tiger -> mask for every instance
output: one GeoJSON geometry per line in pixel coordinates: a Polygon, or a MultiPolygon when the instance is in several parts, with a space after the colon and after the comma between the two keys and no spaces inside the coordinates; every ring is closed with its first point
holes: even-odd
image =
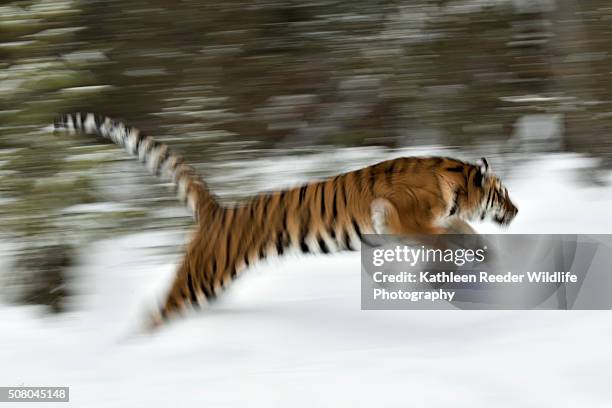
{"type": "Polygon", "coordinates": [[[359,250],[365,234],[389,234],[411,237],[445,234],[476,234],[468,221],[489,219],[505,227],[517,216],[518,210],[500,179],[492,173],[485,157],[475,164],[448,157],[401,157],[284,190],[260,193],[241,203],[230,205],[222,205],[196,170],[168,147],[137,129],[103,115],[91,113],[71,113],[58,116],[52,127],[54,131],[78,132],[98,136],[125,148],[129,154],[135,156],[154,174],[171,182],[179,198],[189,209],[197,225],[163,302],[148,320],[147,327],[151,329],[186,311],[212,302],[240,274],[261,260],[290,253],[327,253],[359,250]]]}

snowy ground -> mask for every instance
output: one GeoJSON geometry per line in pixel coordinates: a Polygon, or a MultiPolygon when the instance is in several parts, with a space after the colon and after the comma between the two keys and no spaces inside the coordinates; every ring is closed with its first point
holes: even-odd
{"type": "MultiPolygon", "coordinates": [[[[195,406],[218,407],[256,406],[277,407],[343,406],[488,407],[610,407],[612,402],[610,383],[612,319],[610,312],[545,311],[533,312],[465,311],[360,311],[359,254],[284,259],[264,264],[244,275],[213,308],[176,322],[153,336],[127,336],[135,321],[170,281],[177,259],[169,259],[154,248],[158,245],[178,239],[176,233],[137,233],[117,239],[92,243],[82,249],[82,264],[74,270],[78,293],[73,312],[54,317],[44,316],[35,307],[0,306],[0,385],[70,385],[72,407],[142,407],[195,406]]],[[[588,160],[573,156],[538,157],[508,176],[507,184],[521,212],[508,232],[561,232],[606,233],[612,230],[612,188],[583,186],[575,169],[589,165],[588,160]]],[[[476,225],[481,232],[497,232],[495,225],[476,225]]]]}

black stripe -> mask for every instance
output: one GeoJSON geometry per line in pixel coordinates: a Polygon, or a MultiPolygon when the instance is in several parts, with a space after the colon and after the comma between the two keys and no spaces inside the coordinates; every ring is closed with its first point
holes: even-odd
{"type": "Polygon", "coordinates": [[[355,219],[352,219],[352,224],[358,237],[361,241],[363,241],[362,236],[362,234],[358,224],[355,219]]]}
{"type": "Polygon", "coordinates": [[[141,132],[140,132],[137,137],[137,140],[134,146],[134,150],[133,154],[136,155],[138,155],[140,150],[140,147],[143,142],[146,138],[147,136],[141,132]]]}
{"type": "Polygon", "coordinates": [[[321,210],[321,215],[322,219],[325,218],[326,211],[325,200],[325,183],[322,183],[321,186],[321,194],[320,198],[321,210]]]}
{"type": "Polygon", "coordinates": [[[337,192],[334,187],[333,192],[333,197],[332,210],[333,212],[332,215],[334,221],[336,219],[338,214],[337,201],[337,192]]]}
{"type": "Polygon", "coordinates": [[[104,117],[101,115],[95,114],[94,116],[94,120],[97,132],[99,133],[101,127],[104,122],[104,117]]]}
{"type": "Polygon", "coordinates": [[[283,213],[282,218],[282,222],[281,229],[278,233],[277,242],[277,251],[278,255],[282,255],[284,252],[284,248],[289,247],[288,236],[288,229],[287,224],[288,218],[287,209],[283,204],[282,209],[283,213]]]}
{"type": "Polygon", "coordinates": [[[308,186],[309,185],[304,185],[306,186],[302,186],[299,191],[299,204],[303,204],[302,203],[304,200],[308,186]]]}
{"type": "Polygon", "coordinates": [[[386,175],[386,179],[388,184],[392,184],[394,173],[395,175],[395,167],[397,163],[397,160],[393,160],[390,164],[385,171],[386,175]]]}
{"type": "Polygon", "coordinates": [[[373,195],[374,195],[375,186],[376,184],[376,174],[374,171],[374,169],[372,169],[370,173],[370,194],[373,195]]]}
{"type": "Polygon", "coordinates": [[[299,243],[301,251],[304,253],[309,253],[310,251],[308,246],[306,242],[305,241],[305,237],[301,237],[300,239],[300,243],[299,243]]]}
{"type": "Polygon", "coordinates": [[[444,160],[442,157],[435,157],[434,159],[433,157],[433,162],[431,167],[433,168],[441,164],[444,160]]]}
{"type": "Polygon", "coordinates": [[[288,229],[288,223],[287,225],[288,218],[288,214],[286,208],[283,215],[282,227],[282,231],[287,231],[288,229]]]}
{"type": "Polygon", "coordinates": [[[187,290],[185,287],[181,287],[179,291],[179,293],[181,300],[186,299],[189,297],[189,293],[188,295],[187,290]]]}
{"type": "Polygon", "coordinates": [[[205,282],[206,281],[202,281],[201,288],[203,293],[206,298],[207,299],[211,299],[214,297],[211,290],[208,287],[205,282]]]}
{"type": "Polygon", "coordinates": [[[308,219],[304,219],[302,223],[300,229],[300,234],[298,238],[299,240],[299,245],[302,252],[306,253],[310,252],[309,248],[306,242],[306,238],[308,234],[308,219]]]}
{"type": "Polygon", "coordinates": [[[452,167],[446,168],[446,171],[453,172],[459,172],[457,173],[463,172],[464,168],[464,166],[455,166],[457,167],[452,167]]]}
{"type": "Polygon", "coordinates": [[[330,253],[330,251],[326,244],[324,240],[320,235],[318,239],[318,244],[322,252],[326,254],[330,253]]]}
{"type": "Polygon", "coordinates": [[[310,209],[306,209],[304,212],[303,218],[300,223],[300,228],[299,232],[298,241],[300,248],[304,253],[308,253],[310,251],[306,242],[306,238],[309,232],[309,227],[311,216],[310,209]]]}
{"type": "Polygon", "coordinates": [[[173,311],[177,308],[178,304],[177,299],[173,296],[172,296],[167,299],[166,306],[169,310],[169,311],[173,311]]]}
{"type": "Polygon", "coordinates": [[[222,209],[222,208],[218,206],[212,206],[212,208],[210,208],[210,219],[216,219],[217,217],[217,213],[223,210],[222,209]]]}
{"type": "Polygon", "coordinates": [[[476,187],[482,187],[483,183],[483,174],[478,170],[474,177],[474,183],[476,187]]]}
{"type": "Polygon", "coordinates": [[[283,236],[283,247],[289,247],[289,243],[287,242],[288,220],[288,207],[286,202],[288,197],[287,191],[281,191],[279,198],[279,206],[283,212],[282,219],[281,231],[283,236]]]}
{"type": "Polygon", "coordinates": [[[277,236],[276,243],[276,247],[277,253],[280,257],[283,253],[283,238],[282,234],[278,234],[277,236]]]}
{"type": "Polygon", "coordinates": [[[285,204],[286,205],[285,201],[287,197],[286,198],[287,192],[286,190],[283,191],[281,191],[277,194],[279,194],[279,206],[281,206],[284,208],[285,204]]]}
{"type": "Polygon", "coordinates": [[[89,118],[89,113],[85,112],[81,112],[81,128],[84,132],[85,130],[85,123],[89,118]]]}
{"type": "Polygon", "coordinates": [[[342,230],[341,234],[342,238],[342,240],[344,243],[344,247],[350,251],[354,251],[355,250],[352,246],[350,237],[347,231],[343,230],[342,230]]]}
{"type": "Polygon", "coordinates": [[[200,303],[198,301],[197,298],[196,291],[194,285],[192,275],[191,273],[188,273],[187,279],[189,294],[189,298],[192,303],[196,305],[200,303]]]}
{"type": "Polygon", "coordinates": [[[74,118],[75,128],[82,131],[83,129],[82,122],[83,124],[83,117],[81,112],[77,112],[74,116],[74,118]]]}
{"type": "Polygon", "coordinates": [[[225,269],[227,269],[230,264],[231,250],[232,237],[231,233],[228,233],[227,241],[226,246],[226,254],[225,269]]]}
{"type": "Polygon", "coordinates": [[[65,122],[63,116],[65,115],[61,115],[57,117],[56,117],[54,121],[54,129],[58,130],[66,128],[65,127],[65,122]]]}
{"type": "Polygon", "coordinates": [[[489,208],[489,204],[491,200],[493,191],[493,189],[490,189],[489,192],[487,200],[485,207],[487,209],[489,208]]]}
{"type": "Polygon", "coordinates": [[[164,149],[164,153],[160,157],[157,164],[156,169],[155,167],[154,172],[156,176],[160,176],[161,170],[162,169],[164,164],[168,159],[171,156],[169,152],[169,149],[165,148],[167,149],[164,149]]]}
{"type": "Polygon", "coordinates": [[[456,189],[454,192],[453,203],[453,205],[450,210],[449,215],[450,216],[454,215],[457,212],[458,208],[458,192],[456,189]]]}
{"type": "Polygon", "coordinates": [[[258,207],[261,211],[262,216],[265,215],[268,203],[268,195],[264,194],[261,194],[259,198],[258,207]]]}

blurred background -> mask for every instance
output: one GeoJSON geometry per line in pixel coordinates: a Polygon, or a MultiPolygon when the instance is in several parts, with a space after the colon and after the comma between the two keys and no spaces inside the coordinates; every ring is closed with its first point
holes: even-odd
{"type": "MultiPolygon", "coordinates": [[[[6,305],[42,305],[41,314],[81,310],[76,298],[96,295],[90,281],[80,287],[78,278],[95,263],[113,256],[113,243],[138,242],[150,267],[176,261],[192,222],[168,189],[119,149],[88,136],[52,135],[41,130],[60,112],[95,111],[123,120],[164,141],[196,165],[223,201],[235,201],[257,191],[284,187],[402,155],[439,153],[472,160],[487,155],[495,171],[529,203],[515,231],[544,232],[588,229],[609,232],[609,170],[612,166],[612,6],[606,0],[384,0],[320,1],[286,0],[166,1],[31,0],[1,2],[0,18],[0,296],[6,305]]],[[[128,274],[135,262],[128,251],[123,262],[112,267],[128,274]]]]}
{"type": "MultiPolygon", "coordinates": [[[[303,164],[326,152],[341,152],[348,147],[390,149],[433,145],[460,151],[469,159],[484,156],[505,158],[494,170],[503,173],[528,152],[579,152],[599,159],[584,180],[600,184],[599,171],[612,167],[612,53],[612,8],[607,1],[542,0],[368,1],[145,1],[4,1],[0,12],[0,232],[17,256],[15,268],[59,270],[73,262],[72,245],[88,240],[143,229],[174,228],[191,224],[169,193],[114,146],[104,145],[90,137],[57,137],[39,131],[58,113],[89,110],[122,119],[165,141],[199,167],[220,195],[232,200],[270,187],[270,172],[281,182],[298,177],[301,181],[362,165],[341,155],[310,166],[303,164]],[[283,159],[289,162],[285,170],[269,166],[283,159]]],[[[61,309],[56,297],[44,301],[61,309]]],[[[50,280],[60,279],[59,272],[47,275],[50,280]]],[[[372,159],[364,152],[363,165],[372,159]]]]}
{"type": "MultiPolygon", "coordinates": [[[[366,152],[426,146],[457,150],[448,154],[474,159],[481,156],[501,157],[495,170],[503,173],[532,152],[576,152],[599,158],[584,180],[600,184],[599,172],[612,166],[612,83],[611,79],[612,7],[605,1],[504,0],[424,1],[189,1],[68,1],[6,1],[0,9],[0,231],[15,257],[13,268],[26,270],[49,269],[42,281],[61,282],[61,270],[73,264],[73,247],[81,242],[137,230],[186,227],[191,223],[169,192],[116,148],[89,137],[54,136],[39,130],[61,112],[94,111],[124,120],[165,141],[199,167],[222,197],[232,200],[275,185],[273,179],[303,181],[370,163],[373,155],[366,152]],[[351,156],[317,160],[320,153],[342,152],[351,147],[362,148],[361,163],[351,156]],[[288,162],[285,169],[269,167],[283,158],[288,162]]],[[[52,310],[59,311],[64,288],[44,300],[47,283],[20,297],[52,304],[52,310]]],[[[5,285],[22,284],[17,277],[5,276],[5,285]]]]}

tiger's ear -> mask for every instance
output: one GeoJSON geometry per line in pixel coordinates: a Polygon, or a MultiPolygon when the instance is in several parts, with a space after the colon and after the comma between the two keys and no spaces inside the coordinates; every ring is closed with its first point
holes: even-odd
{"type": "Polygon", "coordinates": [[[489,166],[487,161],[484,157],[479,160],[478,164],[477,164],[479,169],[475,176],[474,177],[474,183],[477,187],[481,187],[482,186],[484,177],[485,177],[489,170],[489,166]]]}
{"type": "Polygon", "coordinates": [[[480,168],[480,170],[483,175],[488,173],[489,171],[489,166],[488,162],[486,158],[482,157],[478,162],[478,164],[480,168]]]}

